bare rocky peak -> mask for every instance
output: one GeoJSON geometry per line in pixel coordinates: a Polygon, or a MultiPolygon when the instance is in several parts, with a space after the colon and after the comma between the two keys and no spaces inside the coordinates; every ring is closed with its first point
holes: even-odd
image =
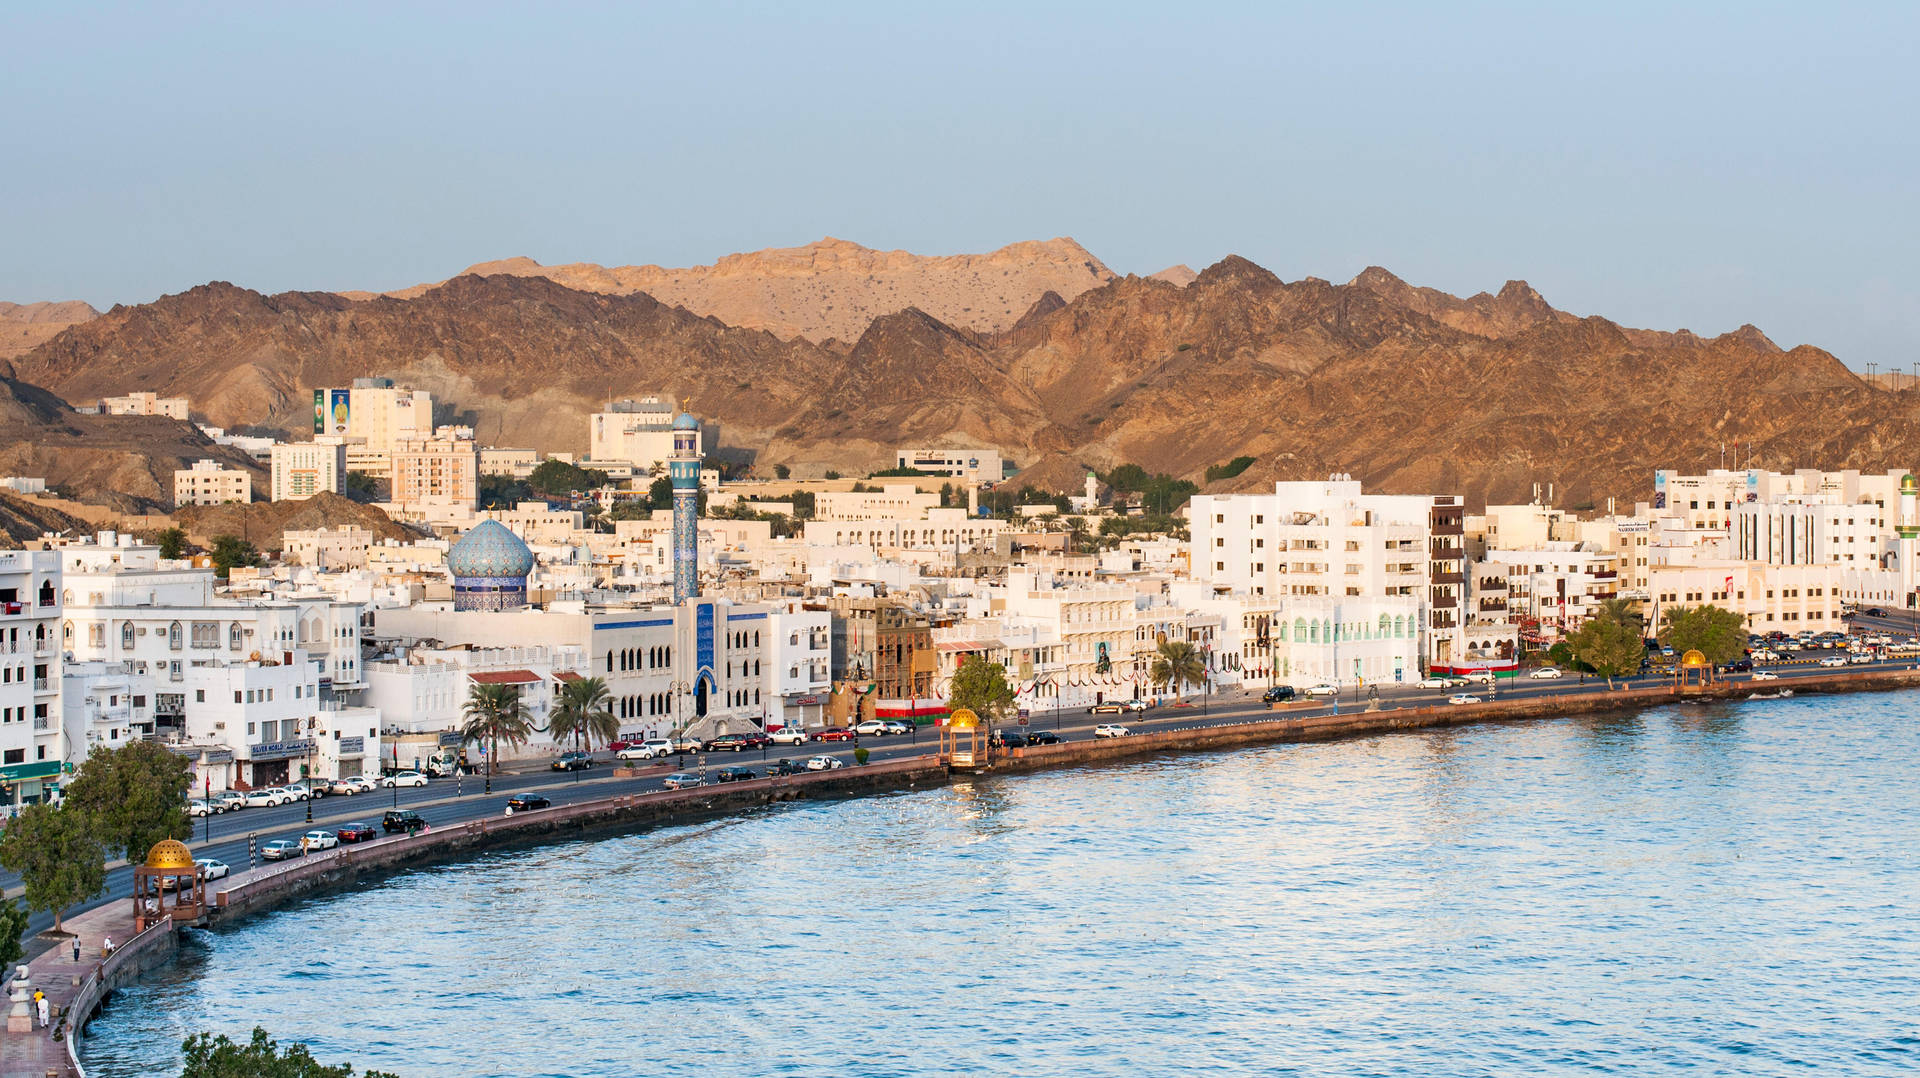
{"type": "Polygon", "coordinates": [[[22,304],[0,301],[0,358],[16,356],[55,336],[70,326],[87,322],[98,316],[99,312],[84,301],[44,301],[22,304]]]}
{"type": "Polygon", "coordinates": [[[1149,280],[1159,281],[1181,287],[1191,284],[1197,277],[1197,273],[1185,264],[1176,264],[1148,276],[1149,280]]]}

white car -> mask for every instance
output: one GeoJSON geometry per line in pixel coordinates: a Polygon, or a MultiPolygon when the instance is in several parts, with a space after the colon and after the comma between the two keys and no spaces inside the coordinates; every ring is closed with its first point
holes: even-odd
{"type": "Polygon", "coordinates": [[[347,780],[359,792],[376,792],[380,787],[378,780],[370,776],[362,775],[347,780]]]}
{"type": "Polygon", "coordinates": [[[888,722],[876,719],[862,722],[854,728],[856,734],[864,736],[883,736],[891,732],[888,722]]]}
{"type": "Polygon", "coordinates": [[[194,865],[203,871],[205,879],[210,880],[224,878],[230,876],[230,868],[225,862],[209,858],[195,859],[194,865]]]}
{"type": "Polygon", "coordinates": [[[1310,697],[1327,696],[1336,696],[1339,690],[1336,686],[1324,683],[1311,686],[1305,690],[1305,694],[1310,697]]]}
{"type": "Polygon", "coordinates": [[[837,757],[829,755],[818,755],[809,759],[806,764],[807,771],[823,771],[844,768],[844,762],[837,757]]]}
{"type": "Polygon", "coordinates": [[[1448,702],[1455,705],[1468,704],[1473,704],[1482,702],[1481,697],[1471,694],[1461,693],[1450,696],[1448,702]]]}
{"type": "Polygon", "coordinates": [[[194,799],[189,802],[188,815],[195,817],[201,817],[223,813],[226,809],[224,804],[217,802],[211,802],[200,799],[194,799]]]}
{"type": "Polygon", "coordinates": [[[328,849],[338,846],[338,838],[334,832],[326,830],[314,830],[306,833],[303,837],[309,851],[314,851],[328,849]]]}
{"type": "Polygon", "coordinates": [[[1778,680],[1778,675],[1770,670],[1755,669],[1751,675],[1751,680],[1758,681],[1765,681],[1778,680]]]}
{"type": "Polygon", "coordinates": [[[426,774],[415,771],[403,771],[394,774],[387,781],[388,787],[425,787],[430,783],[426,774]]]}
{"type": "Polygon", "coordinates": [[[328,795],[349,796],[362,792],[361,787],[353,778],[338,778],[327,784],[324,788],[328,795]]]}
{"type": "Polygon", "coordinates": [[[227,811],[237,811],[246,807],[247,803],[247,794],[235,791],[231,791],[214,795],[211,800],[217,804],[223,805],[227,811]]]}
{"type": "Polygon", "coordinates": [[[1449,687],[1452,683],[1452,679],[1438,676],[1431,676],[1421,680],[1418,684],[1420,688],[1431,689],[1443,689],[1449,687]]]}
{"type": "Polygon", "coordinates": [[[286,799],[277,787],[264,787],[247,792],[244,796],[245,804],[248,807],[273,807],[284,803],[286,799]]]}
{"type": "Polygon", "coordinates": [[[1129,736],[1132,732],[1128,727],[1115,723],[1102,723],[1095,727],[1093,734],[1094,738],[1115,738],[1129,736]]]}
{"type": "Polygon", "coordinates": [[[664,739],[647,739],[638,744],[629,745],[616,752],[616,759],[628,761],[652,759],[672,754],[671,743],[664,739]]]}
{"type": "Polygon", "coordinates": [[[802,745],[807,743],[809,739],[803,727],[795,726],[788,726],[776,731],[769,735],[770,741],[777,745],[802,745]]]}
{"type": "Polygon", "coordinates": [[[282,787],[282,791],[289,801],[303,801],[311,799],[312,793],[305,785],[297,783],[282,787]]]}
{"type": "Polygon", "coordinates": [[[1825,667],[1843,667],[1847,665],[1847,661],[1844,657],[1838,656],[1830,656],[1822,658],[1818,661],[1820,666],[1825,667]]]}
{"type": "Polygon", "coordinates": [[[1489,670],[1479,670],[1470,672],[1466,676],[1467,682],[1476,682],[1490,685],[1495,682],[1495,674],[1489,670]]]}
{"type": "Polygon", "coordinates": [[[1531,670],[1527,676],[1531,679],[1557,679],[1563,677],[1563,672],[1556,667],[1546,666],[1531,670]]]}
{"type": "Polygon", "coordinates": [[[1869,664],[1875,661],[1874,657],[1871,653],[1862,652],[1850,655],[1849,659],[1849,663],[1858,665],[1865,664],[1869,664]]]}

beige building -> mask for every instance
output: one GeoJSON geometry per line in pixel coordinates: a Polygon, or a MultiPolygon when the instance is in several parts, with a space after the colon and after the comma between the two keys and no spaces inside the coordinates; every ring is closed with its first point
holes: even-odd
{"type": "Polygon", "coordinates": [[[996,484],[1003,478],[1004,465],[1001,455],[997,450],[962,448],[916,448],[897,450],[896,455],[896,467],[911,468],[931,474],[953,477],[969,483],[996,484]]]}
{"type": "Polygon", "coordinates": [[[160,398],[153,392],[140,391],[125,396],[104,398],[100,402],[100,409],[103,414],[132,416],[143,415],[157,415],[185,421],[189,418],[189,398],[183,397],[160,398]]]}
{"type": "Polygon", "coordinates": [[[314,434],[346,439],[349,470],[384,476],[389,471],[392,451],[398,439],[432,435],[434,398],[427,392],[397,387],[391,378],[359,378],[351,386],[314,389],[314,434]]]}
{"type": "Polygon", "coordinates": [[[923,492],[911,483],[886,483],[880,491],[841,492],[821,492],[816,495],[814,520],[839,522],[909,520],[924,520],[930,511],[940,507],[940,495],[936,492],[923,492]]]}
{"type": "Polygon", "coordinates": [[[339,493],[342,474],[347,470],[346,447],[343,437],[321,436],[311,442],[276,444],[271,451],[271,501],[302,500],[324,491],[339,493]]]}
{"type": "Polygon", "coordinates": [[[373,534],[369,529],[341,525],[336,528],[325,528],[310,530],[288,530],[283,533],[282,559],[289,564],[332,570],[367,568],[369,561],[369,551],[373,542],[373,534]]]}
{"type": "Polygon", "coordinates": [[[443,508],[473,509],[477,506],[480,456],[470,427],[441,427],[428,437],[406,436],[395,439],[391,453],[391,502],[405,512],[420,512],[443,508]]]}
{"type": "MultiPolygon", "coordinates": [[[[595,413],[589,420],[589,466],[603,469],[608,462],[629,462],[635,471],[644,473],[663,466],[673,454],[673,423],[678,409],[670,399],[656,395],[638,399],[611,401],[603,411],[595,413]]],[[[718,425],[709,419],[700,424],[700,448],[704,456],[716,448],[718,425]]]]}
{"type": "Polygon", "coordinates": [[[212,506],[231,502],[250,503],[252,491],[252,477],[247,471],[226,466],[215,460],[200,459],[187,469],[179,469],[174,472],[174,502],[176,506],[212,506]]]}

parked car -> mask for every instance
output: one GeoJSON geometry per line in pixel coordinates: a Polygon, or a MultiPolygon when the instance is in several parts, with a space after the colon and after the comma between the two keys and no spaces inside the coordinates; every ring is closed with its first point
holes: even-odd
{"type": "Polygon", "coordinates": [[[207,858],[195,859],[194,865],[201,870],[205,879],[210,880],[225,878],[230,875],[230,867],[225,863],[215,859],[207,858]]]}
{"type": "Polygon", "coordinates": [[[1449,697],[1449,703],[1457,705],[1464,704],[1473,704],[1483,702],[1480,696],[1464,693],[1459,693],[1449,697]]]}
{"type": "Polygon", "coordinates": [[[1132,732],[1128,727],[1115,723],[1104,723],[1097,725],[1092,735],[1096,738],[1115,738],[1129,736],[1132,732]]]}
{"type": "Polygon", "coordinates": [[[1143,712],[1147,709],[1148,705],[1146,701],[1141,699],[1131,699],[1123,702],[1124,709],[1129,712],[1143,712]]]}
{"type": "Polygon", "coordinates": [[[676,790],[701,786],[702,782],[698,774],[691,772],[682,771],[668,775],[663,781],[664,788],[671,790],[676,790]]]}
{"type": "Polygon", "coordinates": [[[1029,743],[1034,745],[1049,744],[1060,744],[1062,739],[1059,734],[1051,730],[1037,730],[1029,729],[1026,735],[1029,743]]]}
{"type": "Polygon", "coordinates": [[[338,837],[334,831],[316,829],[308,832],[303,838],[309,851],[314,851],[334,848],[339,845],[338,837]]]}
{"type": "Polygon", "coordinates": [[[1865,609],[1864,614],[1870,617],[1885,617],[1886,613],[1883,608],[1875,607],[1865,609]]]}
{"type": "Polygon", "coordinates": [[[1304,691],[1308,697],[1336,696],[1338,692],[1337,686],[1321,683],[1310,687],[1304,691]]]}
{"type": "Polygon", "coordinates": [[[329,795],[348,796],[361,792],[360,785],[352,778],[339,778],[327,783],[325,787],[326,791],[329,795]]]}
{"type": "Polygon", "coordinates": [[[411,834],[426,829],[427,824],[417,811],[409,810],[389,810],[383,815],[382,828],[386,834],[405,833],[411,834]]]}
{"type": "Polygon", "coordinates": [[[237,811],[246,807],[246,794],[238,791],[230,791],[222,793],[214,794],[211,799],[214,803],[222,805],[228,811],[237,811]]]}
{"type": "Polygon", "coordinates": [[[1858,665],[1869,664],[1875,661],[1874,656],[1870,653],[1866,652],[1854,653],[1848,657],[1848,663],[1858,665]]]}
{"type": "Polygon", "coordinates": [[[703,750],[703,744],[699,739],[683,736],[669,740],[670,750],[675,753],[696,753],[703,750]]]}
{"type": "Polygon", "coordinates": [[[569,771],[590,769],[593,765],[592,757],[584,752],[573,751],[564,753],[553,761],[551,769],[557,771],[569,771]]]}
{"type": "Polygon", "coordinates": [[[1120,714],[1126,710],[1123,703],[1119,701],[1109,701],[1093,705],[1088,709],[1090,714],[1101,714],[1105,713],[1120,714]]]}
{"type": "Polygon", "coordinates": [[[778,745],[802,745],[808,741],[809,737],[803,728],[798,726],[789,726],[776,731],[770,735],[771,743],[778,745]]]}
{"type": "Polygon", "coordinates": [[[623,750],[642,744],[642,739],[636,736],[618,738],[607,743],[606,747],[608,751],[617,754],[623,750]]]}
{"type": "Polygon", "coordinates": [[[336,829],[335,833],[339,841],[344,844],[349,844],[369,841],[377,837],[378,833],[374,826],[361,820],[342,824],[336,829]]]}
{"type": "Polygon", "coordinates": [[[1468,682],[1490,685],[1496,681],[1496,675],[1490,670],[1475,670],[1468,673],[1465,677],[1468,682]]]}
{"type": "Polygon", "coordinates": [[[806,764],[806,769],[810,771],[824,771],[843,768],[845,763],[837,757],[828,755],[818,755],[809,759],[806,764]]]}
{"type": "Polygon", "coordinates": [[[1559,668],[1551,666],[1544,666],[1531,670],[1527,675],[1529,679],[1558,679],[1563,677],[1563,673],[1559,668]]]}
{"type": "Polygon", "coordinates": [[[1818,660],[1819,665],[1823,667],[1843,667],[1848,664],[1846,658],[1841,656],[1829,656],[1818,660]]]}
{"type": "Polygon", "coordinates": [[[360,775],[347,780],[354,785],[358,792],[374,792],[381,788],[380,779],[369,775],[360,775]]]}
{"type": "Polygon", "coordinates": [[[189,802],[188,814],[194,817],[202,817],[222,813],[226,810],[224,804],[200,799],[194,799],[189,802]]]}
{"type": "Polygon", "coordinates": [[[1276,686],[1266,690],[1262,696],[1262,701],[1266,703],[1286,702],[1294,700],[1298,695],[1296,689],[1291,686],[1276,686]]]}
{"type": "Polygon", "coordinates": [[[889,735],[908,735],[914,732],[914,724],[899,720],[886,720],[882,722],[885,728],[884,732],[889,735]]]}
{"type": "Polygon", "coordinates": [[[1443,689],[1449,687],[1452,683],[1452,679],[1439,676],[1429,676],[1419,681],[1417,686],[1427,689],[1443,689]]]}
{"type": "Polygon", "coordinates": [[[719,768],[715,774],[715,783],[726,783],[751,780],[759,777],[753,769],[747,767],[732,766],[719,768]]]}
{"type": "Polygon", "coordinates": [[[1761,669],[1757,669],[1752,672],[1751,680],[1756,681],[1769,681],[1778,679],[1778,675],[1772,671],[1761,669]]]}
{"type": "Polygon", "coordinates": [[[705,742],[704,751],[711,752],[729,751],[734,752],[743,751],[748,748],[750,743],[745,734],[721,734],[705,742]]]}
{"type": "Polygon", "coordinates": [[[672,754],[671,743],[664,739],[650,739],[643,741],[631,743],[616,751],[616,758],[623,761],[644,760],[672,754]]]}
{"type": "Polygon", "coordinates": [[[302,847],[298,841],[289,839],[270,840],[260,847],[260,854],[263,860],[274,861],[299,857],[303,855],[302,847]]]}
{"type": "Polygon", "coordinates": [[[767,772],[768,777],[788,776],[803,773],[807,770],[805,766],[789,758],[783,758],[773,762],[767,772]]]}
{"type": "Polygon", "coordinates": [[[413,787],[426,787],[429,783],[429,778],[425,773],[416,771],[402,771],[394,774],[389,777],[386,784],[390,787],[402,788],[413,787]]]}
{"type": "Polygon", "coordinates": [[[547,797],[536,794],[521,794],[513,797],[508,800],[506,807],[508,814],[546,808],[551,806],[551,801],[547,797]]]}
{"type": "Polygon", "coordinates": [[[990,741],[995,747],[1012,748],[1024,748],[1030,743],[1024,731],[1017,730],[994,730],[990,741]]]}
{"type": "Polygon", "coordinates": [[[263,787],[247,792],[244,796],[246,807],[273,807],[285,803],[285,798],[277,787],[263,787]]]}
{"type": "Polygon", "coordinates": [[[281,788],[288,801],[304,801],[312,799],[314,795],[306,785],[297,783],[285,786],[281,788]]]}
{"type": "Polygon", "coordinates": [[[876,719],[863,721],[853,728],[856,733],[863,736],[883,736],[891,732],[888,728],[888,723],[876,719]]]}
{"type": "Polygon", "coordinates": [[[846,728],[827,728],[814,735],[814,741],[827,742],[850,741],[854,738],[853,730],[846,728]]]}

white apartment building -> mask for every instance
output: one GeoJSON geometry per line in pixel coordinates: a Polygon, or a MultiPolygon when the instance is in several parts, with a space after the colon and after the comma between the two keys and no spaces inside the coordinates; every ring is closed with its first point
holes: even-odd
{"type": "Polygon", "coordinates": [[[230,467],[212,459],[200,459],[188,468],[174,471],[174,502],[176,506],[210,506],[233,502],[245,504],[252,500],[252,476],[246,470],[230,467]]]}
{"type": "Polygon", "coordinates": [[[62,655],[58,640],[63,612],[61,559],[55,551],[0,551],[0,808],[42,801],[57,787],[66,750],[62,709],[62,655]]]}
{"type": "Polygon", "coordinates": [[[1689,475],[1673,470],[1660,470],[1655,473],[1655,496],[1652,510],[1657,514],[1681,516],[1692,529],[1729,529],[1732,525],[1732,509],[1739,504],[1797,499],[1842,504],[1873,503],[1883,521],[1889,519],[1897,504],[1899,482],[1904,470],[1895,469],[1882,473],[1863,473],[1857,470],[1825,471],[1807,468],[1785,473],[1756,469],[1740,470],[1714,469],[1698,475],[1689,475]]]}
{"type": "MultiPolygon", "coordinates": [[[[525,746],[499,745],[502,760],[530,759],[551,756],[563,750],[541,728],[550,722],[560,684],[585,675],[589,664],[586,652],[576,645],[524,644],[505,646],[403,647],[394,660],[369,663],[367,702],[382,714],[400,767],[420,767],[440,748],[458,749],[464,709],[473,687],[484,684],[510,685],[526,708],[536,730],[525,746]]],[[[470,757],[479,758],[477,750],[469,749],[470,757]]]]}
{"type": "Polygon", "coordinates": [[[916,448],[897,450],[896,455],[896,468],[911,468],[932,474],[951,476],[969,483],[997,484],[1004,476],[1004,462],[998,450],[962,448],[916,448]]]}
{"type": "Polygon", "coordinates": [[[438,510],[472,511],[478,503],[479,452],[469,427],[440,427],[428,435],[397,436],[391,443],[390,502],[402,512],[432,515],[438,510]]]}
{"type": "Polygon", "coordinates": [[[189,417],[189,397],[173,397],[163,398],[151,391],[138,391],[124,396],[102,398],[99,407],[101,413],[109,415],[130,416],[156,415],[186,421],[189,417]]]}
{"type": "Polygon", "coordinates": [[[1883,566],[1883,555],[1890,549],[1893,530],[1888,512],[1869,500],[1856,504],[1831,503],[1793,496],[1783,500],[1741,503],[1734,510],[1731,525],[1732,552],[1737,558],[1781,565],[1831,563],[1851,569],[1876,569],[1883,566]]]}
{"type": "MultiPolygon", "coordinates": [[[[624,462],[643,473],[662,467],[674,454],[672,425],[678,411],[670,398],[655,395],[639,399],[611,400],[605,409],[592,415],[589,420],[589,456],[592,467],[601,462],[624,462]]],[[[716,448],[717,425],[708,420],[701,422],[699,442],[703,456],[716,448]]]]}
{"type": "Polygon", "coordinates": [[[155,705],[156,685],[150,675],[136,673],[132,663],[88,662],[65,663],[62,680],[62,722],[66,743],[66,761],[78,766],[97,743],[116,749],[131,740],[156,735],[155,705]]]}
{"type": "Polygon", "coordinates": [[[183,741],[174,748],[196,758],[203,787],[218,772],[230,788],[247,788],[354,776],[378,771],[380,724],[377,708],[335,706],[324,698],[321,682],[323,666],[298,649],[274,657],[193,665],[185,669],[183,741]]]}
{"type": "Polygon", "coordinates": [[[317,436],[314,441],[301,443],[283,443],[274,445],[271,452],[271,501],[303,500],[322,492],[339,492],[342,477],[347,469],[346,443],[342,438],[334,436],[317,436]]]}
{"type": "Polygon", "coordinates": [[[1616,555],[1578,542],[1552,541],[1521,549],[1489,549],[1484,560],[1474,563],[1469,574],[1477,586],[1469,607],[1481,620],[1504,621],[1517,627],[1529,646],[1548,644],[1576,631],[1604,601],[1620,597],[1616,555]]]}
{"type": "Polygon", "coordinates": [[[934,508],[926,511],[924,516],[876,517],[864,520],[808,520],[802,531],[805,542],[813,546],[865,546],[884,551],[970,551],[994,548],[1008,531],[1007,522],[991,518],[969,517],[962,508],[934,508]]]}

